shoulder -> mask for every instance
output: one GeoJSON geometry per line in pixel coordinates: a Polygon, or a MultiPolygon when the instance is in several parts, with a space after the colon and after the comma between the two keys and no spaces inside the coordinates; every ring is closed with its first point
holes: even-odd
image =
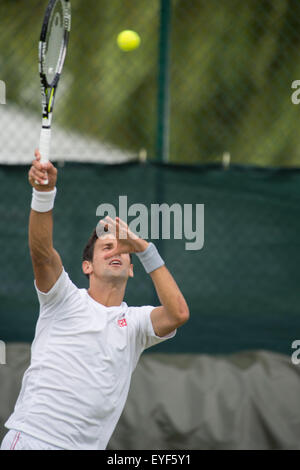
{"type": "Polygon", "coordinates": [[[156,307],[150,305],[138,306],[128,306],[125,302],[124,304],[127,309],[128,313],[136,313],[147,312],[152,310],[156,307]]]}
{"type": "Polygon", "coordinates": [[[55,283],[49,291],[45,293],[40,291],[37,287],[35,282],[34,282],[40,303],[44,304],[47,303],[47,304],[62,301],[69,298],[73,294],[77,291],[79,291],[78,287],[72,282],[64,268],[63,268],[61,273],[59,277],[55,283]]]}
{"type": "Polygon", "coordinates": [[[150,313],[156,307],[148,305],[143,306],[133,306],[127,307],[126,316],[130,324],[134,325],[136,330],[147,334],[151,334],[152,327],[150,313]]]}
{"type": "Polygon", "coordinates": [[[138,307],[128,307],[128,311],[126,315],[128,318],[128,322],[134,326],[136,331],[137,336],[137,340],[140,344],[142,349],[150,348],[149,347],[164,341],[170,338],[173,338],[176,334],[176,329],[169,334],[164,336],[159,336],[155,333],[151,318],[151,313],[156,307],[149,305],[138,307]]]}
{"type": "Polygon", "coordinates": [[[151,311],[156,307],[148,305],[144,306],[127,306],[125,303],[126,307],[126,316],[134,318],[141,318],[147,316],[149,316],[150,318],[151,311]]]}

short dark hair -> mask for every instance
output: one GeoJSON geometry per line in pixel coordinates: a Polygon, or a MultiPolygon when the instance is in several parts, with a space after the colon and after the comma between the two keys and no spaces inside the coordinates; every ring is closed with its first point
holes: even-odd
{"type": "Polygon", "coordinates": [[[95,243],[98,238],[96,231],[96,229],[94,229],[90,237],[89,238],[87,243],[83,251],[83,261],[88,260],[86,261],[91,261],[93,260],[94,248],[95,243]]]}
{"type": "MultiPolygon", "coordinates": [[[[93,261],[94,249],[95,244],[98,238],[99,238],[97,234],[96,229],[94,229],[88,240],[88,241],[83,251],[83,257],[82,255],[83,261],[88,261],[92,262],[93,261]]],[[[132,255],[130,252],[130,261],[132,264],[132,255]]],[[[89,274],[86,274],[86,276],[89,280],[89,274]]]]}

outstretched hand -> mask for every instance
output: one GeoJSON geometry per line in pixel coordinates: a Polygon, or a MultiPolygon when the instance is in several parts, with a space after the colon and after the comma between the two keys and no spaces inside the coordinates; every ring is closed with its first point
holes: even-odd
{"type": "Polygon", "coordinates": [[[105,255],[105,259],[109,258],[114,255],[125,253],[136,253],[144,251],[147,247],[149,243],[139,237],[129,229],[128,225],[117,216],[114,220],[108,216],[101,220],[100,219],[100,224],[103,226],[104,230],[107,230],[115,236],[117,242],[116,246],[105,255]]]}

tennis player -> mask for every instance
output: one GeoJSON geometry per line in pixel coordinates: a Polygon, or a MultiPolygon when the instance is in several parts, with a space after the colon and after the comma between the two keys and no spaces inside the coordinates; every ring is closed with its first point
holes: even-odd
{"type": "Polygon", "coordinates": [[[83,271],[89,278],[89,289],[81,289],[75,286],[64,269],[58,252],[54,249],[52,240],[53,224],[52,213],[56,191],[57,171],[50,161],[44,165],[40,161],[40,155],[37,150],[29,174],[29,181],[33,188],[29,228],[29,244],[35,278],[34,282],[40,305],[40,312],[31,351],[31,362],[23,377],[21,390],[13,413],[5,424],[9,430],[1,445],[1,450],[100,450],[105,449],[120,417],[127,398],[132,374],[143,350],[175,336],[177,329],[189,319],[189,309],[181,292],[154,245],[133,234],[125,223],[119,219],[106,218],[100,222],[104,229],[99,237],[95,229],[84,250],[82,266],[83,271]],[[132,252],[138,256],[154,285],[162,306],[129,307],[123,300],[128,279],[133,276],[132,252]],[[48,185],[42,184],[48,176],[48,185]]]}

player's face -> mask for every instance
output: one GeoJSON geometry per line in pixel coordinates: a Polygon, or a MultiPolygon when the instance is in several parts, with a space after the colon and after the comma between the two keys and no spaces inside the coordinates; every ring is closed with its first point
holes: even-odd
{"type": "Polygon", "coordinates": [[[127,280],[128,278],[134,276],[129,254],[115,254],[105,259],[105,257],[112,249],[116,247],[117,243],[116,238],[111,234],[102,236],[95,242],[93,259],[92,264],[93,272],[98,278],[112,279],[127,280]]]}

